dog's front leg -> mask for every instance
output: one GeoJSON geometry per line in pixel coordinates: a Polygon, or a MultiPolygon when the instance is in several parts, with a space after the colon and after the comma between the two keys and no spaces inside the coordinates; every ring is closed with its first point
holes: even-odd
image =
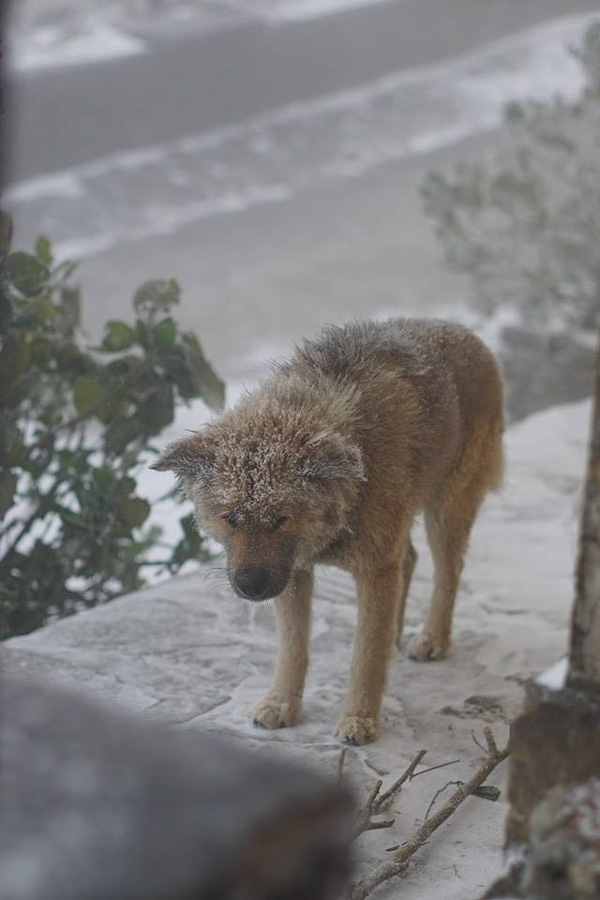
{"type": "Polygon", "coordinates": [[[386,681],[388,664],[396,632],[401,571],[399,565],[392,564],[386,567],[365,571],[357,575],[358,618],[352,658],[349,689],[345,709],[338,726],[337,735],[341,740],[353,744],[362,744],[375,740],[378,733],[380,707],[386,681]]]}
{"type": "Polygon", "coordinates": [[[260,726],[273,729],[293,725],[300,711],[308,662],[313,575],[312,571],[296,573],[288,586],[280,596],[275,599],[278,646],[278,653],[274,677],[269,691],[253,710],[253,722],[260,726]]]}

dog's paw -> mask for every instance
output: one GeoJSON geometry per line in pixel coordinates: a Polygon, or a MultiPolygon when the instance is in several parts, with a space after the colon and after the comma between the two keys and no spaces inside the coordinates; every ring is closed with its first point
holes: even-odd
{"type": "Polygon", "coordinates": [[[254,708],[252,714],[253,723],[257,726],[269,729],[276,729],[293,725],[296,721],[300,706],[299,702],[284,702],[268,696],[265,696],[254,708]]]}
{"type": "Polygon", "coordinates": [[[336,734],[339,740],[352,745],[362,745],[376,740],[378,733],[378,728],[376,719],[372,717],[348,715],[344,715],[339,722],[336,734]]]}
{"type": "Polygon", "coordinates": [[[423,631],[414,637],[409,644],[408,651],[408,655],[413,659],[419,661],[428,661],[444,659],[448,654],[450,641],[439,635],[432,634],[426,631],[423,631]]]}

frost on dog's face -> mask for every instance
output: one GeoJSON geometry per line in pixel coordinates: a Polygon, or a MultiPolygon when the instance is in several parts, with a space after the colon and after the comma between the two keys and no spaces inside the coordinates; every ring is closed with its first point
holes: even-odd
{"type": "Polygon", "coordinates": [[[271,429],[267,437],[251,428],[235,429],[222,428],[222,420],[194,435],[169,447],[153,468],[174,471],[195,506],[198,525],[226,549],[229,580],[235,592],[246,599],[260,601],[280,595],[296,571],[309,568],[315,559],[348,524],[348,514],[354,503],[359,482],[364,476],[360,452],[354,444],[336,433],[303,433],[297,430],[279,431],[271,429]]]}

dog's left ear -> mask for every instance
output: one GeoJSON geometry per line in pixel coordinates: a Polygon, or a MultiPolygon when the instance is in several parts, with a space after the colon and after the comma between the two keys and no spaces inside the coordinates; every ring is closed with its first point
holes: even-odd
{"type": "Polygon", "coordinates": [[[198,432],[191,437],[176,442],[169,445],[160,457],[150,468],[159,471],[173,471],[178,477],[207,478],[210,474],[214,461],[214,455],[206,436],[198,432]]]}
{"type": "Polygon", "coordinates": [[[360,450],[357,446],[338,434],[333,433],[318,437],[306,445],[300,463],[300,475],[303,480],[310,481],[324,481],[336,479],[354,479],[365,480],[365,471],[360,450]]]}

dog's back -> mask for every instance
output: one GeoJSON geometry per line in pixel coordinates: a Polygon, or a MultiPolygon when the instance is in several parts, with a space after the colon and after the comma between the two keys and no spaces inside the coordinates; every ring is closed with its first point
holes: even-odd
{"type": "Polygon", "coordinates": [[[379,484],[385,484],[387,471],[398,484],[398,478],[410,474],[414,489],[423,480],[423,490],[432,489],[468,455],[475,457],[487,453],[487,489],[497,487],[502,477],[502,436],[504,425],[502,378],[494,356],[475,334],[462,326],[433,319],[395,319],[382,322],[355,322],[342,327],[328,327],[316,340],[303,342],[286,368],[290,375],[309,380],[324,377],[339,386],[356,385],[359,393],[359,414],[349,426],[350,436],[357,437],[369,469],[379,484]]]}

